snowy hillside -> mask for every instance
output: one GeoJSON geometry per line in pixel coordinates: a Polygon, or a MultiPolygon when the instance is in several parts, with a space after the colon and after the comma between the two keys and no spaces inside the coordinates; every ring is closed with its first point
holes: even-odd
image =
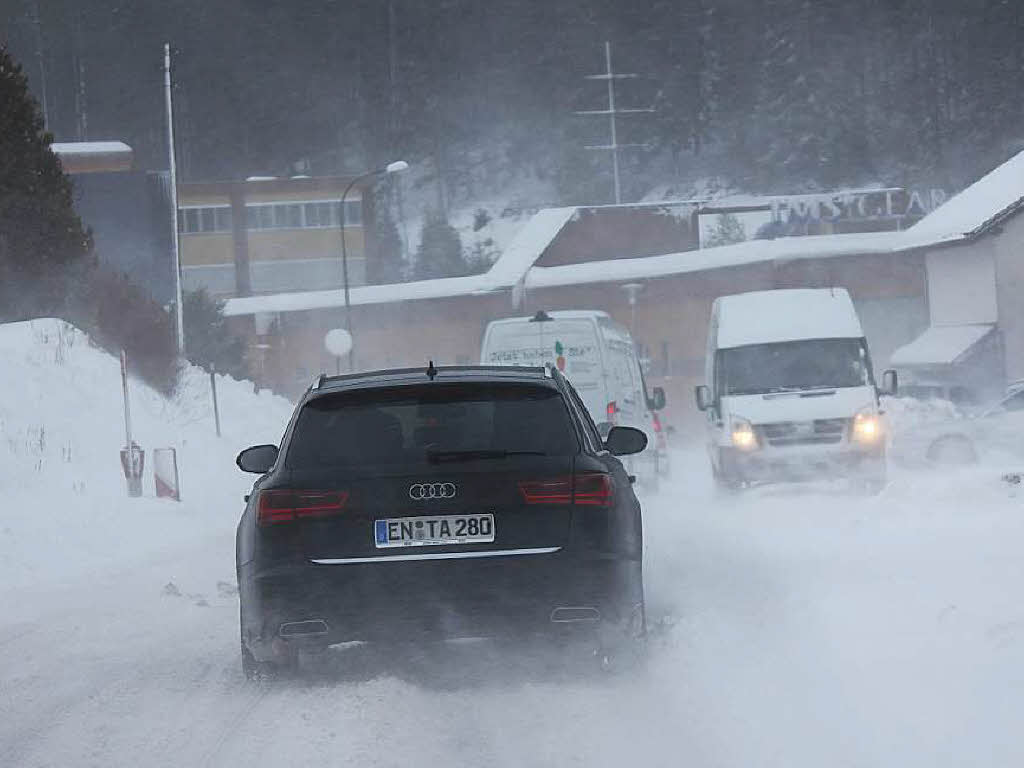
{"type": "MultiPolygon", "coordinates": [[[[143,499],[128,499],[118,457],[125,438],[119,360],[90,345],[86,335],[61,320],[42,319],[0,326],[0,491],[7,500],[0,516],[0,580],[9,587],[72,580],[114,557],[131,557],[195,534],[197,526],[233,525],[239,515],[241,496],[251,481],[236,470],[233,460],[238,449],[257,442],[277,442],[292,407],[288,402],[267,392],[254,396],[251,383],[218,376],[223,438],[216,438],[209,379],[200,369],[188,369],[176,398],[168,400],[138,380],[130,380],[134,440],[147,452],[143,499]],[[177,448],[184,503],[154,499],[151,449],[159,447],[177,448]]],[[[0,601],[12,594],[5,589],[0,601]]]]}

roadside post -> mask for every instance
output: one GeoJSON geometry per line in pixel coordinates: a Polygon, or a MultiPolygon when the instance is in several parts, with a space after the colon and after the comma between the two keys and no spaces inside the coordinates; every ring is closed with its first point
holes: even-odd
{"type": "Polygon", "coordinates": [[[120,450],[120,458],[123,471],[125,475],[129,497],[140,497],[142,493],[142,481],[144,466],[144,452],[132,438],[129,389],[128,384],[126,351],[122,349],[120,357],[126,433],[125,447],[120,450]]]}
{"type": "Polygon", "coordinates": [[[153,450],[154,480],[156,496],[160,498],[169,498],[177,501],[181,501],[179,476],[175,448],[158,448],[153,450]]]}
{"type": "Polygon", "coordinates": [[[350,353],[353,347],[353,339],[351,334],[348,330],[339,328],[340,329],[333,329],[327,332],[324,339],[325,346],[328,352],[336,357],[336,373],[340,375],[341,369],[341,359],[350,353]]]}
{"type": "Polygon", "coordinates": [[[211,389],[213,404],[213,410],[215,423],[216,435],[219,439],[221,436],[221,430],[217,391],[215,373],[215,369],[212,367],[209,374],[210,378],[211,389]]]}

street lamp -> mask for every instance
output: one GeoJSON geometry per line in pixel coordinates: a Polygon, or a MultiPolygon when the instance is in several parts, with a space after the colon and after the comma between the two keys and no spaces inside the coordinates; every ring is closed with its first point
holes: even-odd
{"type": "Polygon", "coordinates": [[[635,344],[635,332],[636,310],[638,294],[643,290],[644,286],[642,283],[627,283],[620,286],[627,294],[630,311],[630,332],[634,337],[635,344]]]}
{"type": "MultiPolygon", "coordinates": [[[[342,251],[342,265],[346,329],[351,334],[352,330],[350,296],[349,285],[345,228],[345,212],[347,196],[354,186],[365,180],[379,176],[401,173],[407,170],[409,166],[405,160],[397,160],[387,165],[354,178],[345,189],[341,199],[339,216],[342,251]]],[[[348,356],[349,370],[353,370],[353,348],[349,349],[348,356]]]]}

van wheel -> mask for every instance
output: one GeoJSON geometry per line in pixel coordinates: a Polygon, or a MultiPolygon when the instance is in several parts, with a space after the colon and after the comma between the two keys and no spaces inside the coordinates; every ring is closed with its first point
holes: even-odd
{"type": "Polygon", "coordinates": [[[712,472],[715,488],[720,493],[734,494],[740,491],[744,488],[744,482],[738,478],[730,474],[721,472],[712,463],[712,472]]]}

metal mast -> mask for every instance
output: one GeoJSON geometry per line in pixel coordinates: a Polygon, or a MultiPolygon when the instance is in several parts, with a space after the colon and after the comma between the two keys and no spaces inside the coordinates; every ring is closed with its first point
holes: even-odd
{"type": "Polygon", "coordinates": [[[185,344],[183,321],[183,296],[178,227],[178,208],[174,130],[172,96],[171,55],[169,42],[164,44],[164,82],[168,148],[170,193],[172,216],[172,242],[175,276],[175,296],[177,345],[179,356],[184,356],[185,344]]]}
{"type": "Polygon", "coordinates": [[[606,145],[593,145],[584,147],[589,150],[611,151],[613,171],[614,199],[616,204],[621,204],[621,193],[619,159],[619,150],[625,148],[647,148],[648,144],[619,144],[617,136],[617,116],[625,114],[650,113],[654,112],[654,108],[624,109],[617,109],[615,97],[615,80],[639,78],[638,74],[615,73],[612,66],[611,47],[610,41],[605,41],[606,72],[602,74],[584,76],[589,80],[603,80],[607,82],[607,90],[608,108],[603,110],[576,111],[577,115],[592,116],[605,116],[609,117],[610,143],[606,145]]]}

